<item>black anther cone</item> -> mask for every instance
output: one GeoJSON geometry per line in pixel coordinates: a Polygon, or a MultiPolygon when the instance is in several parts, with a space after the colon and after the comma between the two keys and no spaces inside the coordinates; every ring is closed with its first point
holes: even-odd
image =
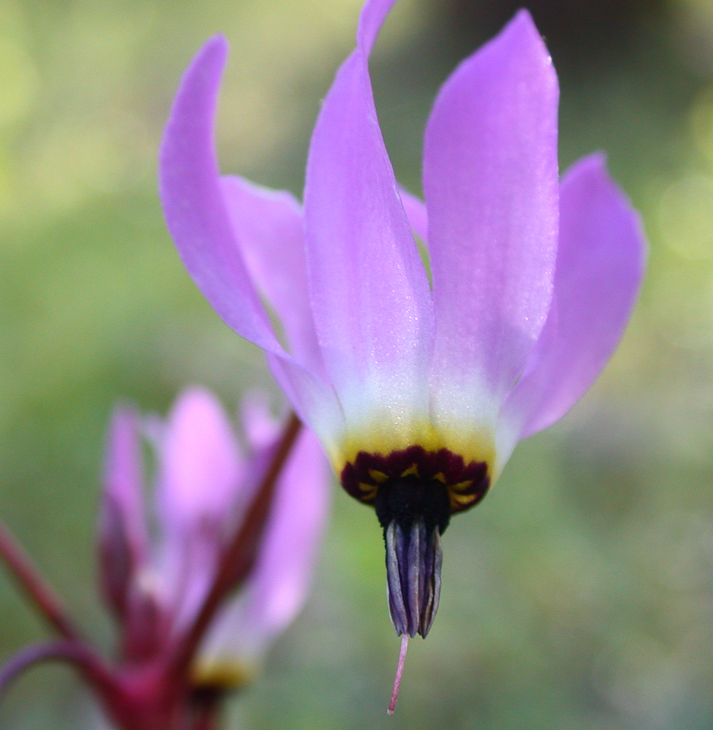
{"type": "Polygon", "coordinates": [[[435,618],[440,596],[442,554],[439,537],[447,527],[450,516],[450,500],[446,486],[437,480],[423,480],[413,475],[381,484],[375,502],[377,516],[384,531],[389,607],[392,622],[398,635],[407,634],[412,637],[417,633],[425,638],[435,618]]]}

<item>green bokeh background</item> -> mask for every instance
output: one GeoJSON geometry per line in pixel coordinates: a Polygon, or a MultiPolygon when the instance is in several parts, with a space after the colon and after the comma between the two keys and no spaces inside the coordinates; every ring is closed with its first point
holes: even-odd
{"type": "MultiPolygon", "coordinates": [[[[309,605],[271,653],[264,679],[229,705],[227,728],[446,728],[482,730],[709,730],[713,725],[713,43],[713,3],[706,0],[540,2],[528,2],[551,47],[562,85],[561,168],[583,154],[604,148],[613,173],[642,212],[651,246],[647,282],[622,346],[594,388],[563,422],[519,446],[497,487],[477,509],[454,520],[445,537],[444,589],[438,619],[427,642],[412,641],[400,704],[392,719],[385,712],[399,644],[387,619],[381,537],[373,514],[335,489],[334,512],[309,605]]],[[[233,46],[221,100],[217,135],[223,169],[299,194],[310,129],[335,69],[352,47],[359,0],[234,0],[230,3],[147,0],[0,0],[0,513],[53,582],[87,631],[109,653],[112,627],[96,596],[93,542],[103,439],[110,408],[122,396],[161,414],[185,385],[198,382],[215,389],[234,412],[242,389],[258,385],[278,395],[257,349],[240,341],[212,312],[183,270],[163,224],[155,186],[156,148],[180,74],[205,37],[223,31],[233,46]]],[[[433,95],[453,66],[499,26],[510,4],[456,0],[400,0],[378,43],[372,67],[381,122],[397,173],[406,186],[419,191],[420,136],[433,95]]],[[[98,711],[69,668],[48,665],[28,673],[12,687],[0,706],[1,730],[103,727],[98,711]]],[[[0,659],[49,634],[0,569],[0,659]]]]}

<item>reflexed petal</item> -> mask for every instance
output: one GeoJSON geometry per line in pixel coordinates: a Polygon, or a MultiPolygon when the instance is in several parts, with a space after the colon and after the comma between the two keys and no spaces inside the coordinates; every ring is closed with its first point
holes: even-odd
{"type": "Polygon", "coordinates": [[[490,409],[489,418],[497,411],[497,405],[520,376],[549,310],[557,239],[558,201],[557,154],[557,80],[549,55],[527,11],[520,11],[501,33],[458,67],[439,92],[425,132],[424,187],[428,216],[428,241],[433,279],[436,332],[434,371],[435,418],[473,404],[473,418],[490,409]]]}
{"type": "Polygon", "coordinates": [[[638,216],[622,193],[607,175],[604,157],[593,154],[575,164],[563,178],[561,189],[560,239],[554,286],[553,313],[547,322],[526,374],[510,395],[505,408],[506,413],[522,424],[521,439],[547,427],[562,417],[589,388],[611,356],[623,333],[631,313],[642,278],[645,261],[645,239],[638,216]]]}
{"type": "Polygon", "coordinates": [[[161,145],[159,165],[159,188],[167,225],[185,266],[204,295],[228,325],[242,336],[269,351],[280,353],[282,349],[274,335],[269,319],[250,279],[236,242],[221,190],[213,136],[214,117],[222,70],[227,56],[227,43],[219,35],[206,43],[185,73],[174,102],[161,145]]]}
{"type": "Polygon", "coordinates": [[[287,192],[270,190],[250,183],[242,178],[230,176],[221,178],[221,185],[235,236],[252,279],[263,293],[282,323],[291,353],[312,372],[320,374],[324,371],[316,338],[310,304],[301,206],[293,196],[287,192]]]}
{"type": "Polygon", "coordinates": [[[257,665],[271,643],[292,621],[305,601],[329,507],[330,475],[318,442],[311,433],[303,431],[278,483],[275,500],[255,569],[239,597],[224,609],[207,638],[201,657],[202,672],[225,675],[257,665]]]}
{"type": "Polygon", "coordinates": [[[141,449],[138,430],[138,417],[132,408],[120,407],[114,411],[111,422],[105,459],[104,486],[100,510],[98,535],[101,566],[100,576],[105,593],[113,608],[121,614],[125,613],[132,581],[148,556],[148,537],[144,511],[141,449]]]}
{"type": "Polygon", "coordinates": [[[432,308],[428,281],[402,205],[376,117],[367,64],[367,53],[390,2],[371,2],[364,7],[359,34],[360,44],[342,65],[322,107],[310,144],[305,191],[305,216],[312,305],[317,333],[327,369],[350,424],[381,409],[384,423],[397,413],[408,423],[414,412],[425,413],[427,395],[426,376],[432,345],[432,308]]]}
{"type": "MultiPolygon", "coordinates": [[[[297,267],[293,274],[299,279],[290,303],[282,279],[275,278],[277,267],[269,272],[256,247],[270,243],[272,252],[278,244],[295,244],[294,205],[284,193],[269,194],[256,188],[220,180],[213,142],[213,120],[220,79],[227,52],[227,44],[217,36],[205,45],[186,72],[175,100],[162,145],[160,159],[160,189],[167,223],[186,267],[213,307],[235,331],[272,353],[272,369],[282,378],[280,382],[301,416],[307,415],[303,402],[314,403],[314,392],[326,391],[327,408],[334,403],[334,394],[330,387],[299,367],[284,351],[277,339],[251,279],[253,273],[269,297],[275,297],[275,309],[285,317],[285,329],[298,357],[305,367],[318,375],[322,370],[308,318],[302,318],[307,296],[304,286],[304,268],[297,267]],[[244,210],[244,198],[236,202],[236,189],[242,194],[253,193],[262,210],[271,212],[270,224],[260,229],[254,217],[236,217],[237,212],[244,210]],[[272,226],[274,232],[289,235],[289,241],[266,239],[272,226]],[[248,270],[240,251],[252,253],[252,264],[248,270]],[[256,237],[237,242],[236,235],[241,233],[256,237]]],[[[300,258],[296,248],[289,247],[289,257],[292,264],[300,258]]]]}

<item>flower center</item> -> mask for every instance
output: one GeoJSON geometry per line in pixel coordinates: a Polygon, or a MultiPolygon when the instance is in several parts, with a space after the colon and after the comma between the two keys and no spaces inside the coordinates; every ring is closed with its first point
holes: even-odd
{"type": "Polygon", "coordinates": [[[398,634],[412,637],[417,633],[425,637],[430,629],[436,614],[440,595],[442,555],[440,537],[448,526],[451,514],[467,509],[477,503],[486,493],[490,484],[487,463],[474,461],[466,464],[463,458],[445,448],[435,451],[426,451],[422,446],[412,446],[403,450],[393,451],[386,456],[359,451],[353,462],[348,462],[341,472],[341,482],[346,491],[358,500],[373,505],[384,532],[389,609],[392,622],[398,634]]]}

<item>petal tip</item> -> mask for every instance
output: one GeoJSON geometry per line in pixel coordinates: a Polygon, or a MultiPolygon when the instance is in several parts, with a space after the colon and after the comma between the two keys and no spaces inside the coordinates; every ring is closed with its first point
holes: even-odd
{"type": "MultiPolygon", "coordinates": [[[[190,130],[196,126],[212,129],[216,100],[223,70],[229,49],[227,41],[222,34],[217,34],[204,43],[194,57],[183,75],[173,102],[159,151],[159,188],[164,189],[164,177],[169,173],[167,169],[183,146],[190,130]]],[[[178,160],[182,159],[182,155],[178,154],[178,160]]]]}
{"type": "Polygon", "coordinates": [[[182,89],[198,83],[198,79],[205,74],[220,76],[228,56],[229,46],[227,39],[223,34],[216,34],[205,41],[196,53],[183,76],[176,99],[180,98],[182,89]]]}
{"type": "Polygon", "coordinates": [[[578,170],[580,174],[592,176],[611,184],[614,184],[608,171],[607,156],[605,152],[601,151],[597,151],[579,159],[572,167],[573,170],[578,170]]]}
{"type": "Polygon", "coordinates": [[[508,25],[513,25],[517,23],[532,30],[539,35],[535,24],[531,14],[527,8],[520,8],[515,14],[508,25]]]}
{"type": "Polygon", "coordinates": [[[194,425],[202,420],[208,420],[212,424],[221,427],[228,422],[221,401],[209,390],[201,385],[192,384],[185,388],[174,402],[169,418],[169,423],[174,426],[185,420],[186,426],[194,425]]]}
{"type": "Polygon", "coordinates": [[[529,11],[523,8],[517,12],[505,26],[499,35],[495,37],[494,42],[500,42],[509,48],[512,53],[529,59],[531,63],[534,57],[544,66],[550,67],[556,78],[551,57],[544,40],[537,27],[529,11]]]}
{"type": "Polygon", "coordinates": [[[529,40],[534,42],[546,49],[543,38],[538,29],[531,14],[525,7],[516,12],[512,19],[507,23],[502,32],[503,34],[508,33],[515,35],[529,36],[529,40]]]}
{"type": "Polygon", "coordinates": [[[226,37],[221,32],[210,37],[201,47],[196,57],[196,60],[208,57],[214,57],[219,58],[222,60],[226,58],[229,52],[229,44],[226,37]]]}

